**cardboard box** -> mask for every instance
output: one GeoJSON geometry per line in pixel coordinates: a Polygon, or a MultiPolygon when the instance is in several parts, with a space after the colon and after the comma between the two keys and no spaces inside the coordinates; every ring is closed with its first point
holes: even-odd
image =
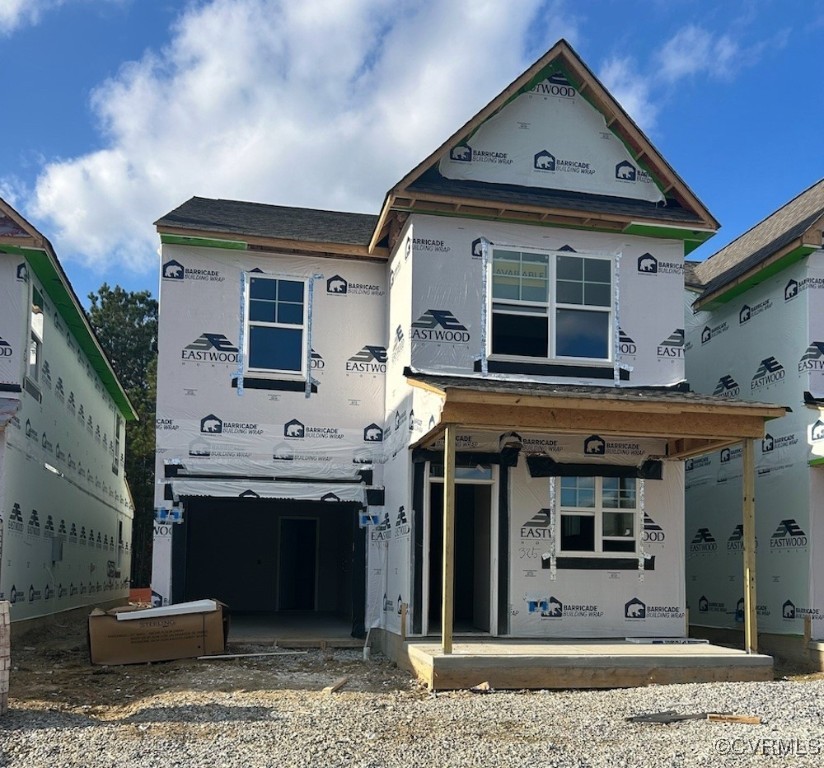
{"type": "Polygon", "coordinates": [[[224,653],[228,631],[228,617],[225,605],[215,599],[154,609],[142,609],[131,605],[106,611],[94,609],[90,615],[88,628],[90,659],[93,664],[124,664],[171,660],[224,653]]]}

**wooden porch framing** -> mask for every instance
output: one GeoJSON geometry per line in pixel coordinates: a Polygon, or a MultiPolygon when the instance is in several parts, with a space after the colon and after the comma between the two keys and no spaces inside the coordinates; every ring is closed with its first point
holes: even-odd
{"type": "Polygon", "coordinates": [[[642,438],[654,437],[667,440],[666,460],[681,460],[741,443],[744,468],[742,500],[745,650],[747,654],[757,654],[756,578],[755,567],[755,463],[754,440],[763,438],[765,421],[783,416],[787,408],[770,404],[754,403],[666,390],[569,387],[497,380],[421,375],[407,372],[409,385],[423,389],[440,397],[442,406],[440,420],[413,447],[430,448],[443,437],[444,443],[444,515],[441,655],[447,656],[453,653],[453,600],[456,434],[460,430],[533,432],[642,438]]]}

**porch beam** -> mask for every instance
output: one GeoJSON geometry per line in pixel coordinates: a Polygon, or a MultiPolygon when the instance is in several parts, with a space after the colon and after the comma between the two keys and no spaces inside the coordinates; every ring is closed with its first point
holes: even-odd
{"type": "Polygon", "coordinates": [[[442,654],[447,655],[452,654],[454,580],[454,540],[455,518],[455,475],[456,453],[456,424],[446,424],[444,435],[445,443],[444,468],[443,537],[442,572],[443,579],[442,588],[442,654]]]}
{"type": "Polygon", "coordinates": [[[743,562],[744,578],[744,613],[745,651],[750,654],[757,653],[756,575],[756,560],[755,549],[756,545],[755,526],[755,474],[754,443],[753,439],[742,440],[743,479],[743,529],[744,549],[743,562]]]}
{"type": "MultiPolygon", "coordinates": [[[[448,398],[441,413],[443,422],[461,424],[468,429],[511,429],[516,424],[518,431],[539,431],[580,434],[596,432],[601,436],[612,435],[627,437],[656,437],[675,435],[684,438],[701,438],[716,441],[732,440],[737,441],[746,438],[762,438],[764,433],[764,415],[696,413],[662,412],[644,412],[633,409],[630,403],[625,403],[623,410],[583,410],[555,407],[543,408],[513,405],[499,405],[495,407],[478,403],[451,403],[448,398]]],[[[779,415],[783,415],[784,409],[779,409],[779,415]]]]}
{"type": "Polygon", "coordinates": [[[705,453],[717,451],[736,444],[740,441],[736,439],[717,440],[694,438],[682,439],[678,438],[668,440],[667,459],[680,460],[694,457],[705,453]]]}

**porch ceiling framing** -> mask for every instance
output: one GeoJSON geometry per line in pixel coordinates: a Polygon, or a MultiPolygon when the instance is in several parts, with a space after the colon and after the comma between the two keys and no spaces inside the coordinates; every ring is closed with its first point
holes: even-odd
{"type": "Polygon", "coordinates": [[[452,644],[454,551],[451,543],[454,533],[456,432],[460,429],[531,432],[631,437],[654,437],[667,439],[667,460],[678,460],[742,442],[744,463],[742,497],[744,601],[744,646],[748,653],[757,653],[756,584],[755,575],[755,475],[754,440],[764,437],[765,421],[785,415],[787,409],[781,406],[651,392],[645,396],[616,389],[614,393],[571,394],[555,391],[530,393],[520,392],[517,384],[501,382],[497,390],[475,387],[467,379],[451,386],[442,380],[426,381],[407,376],[410,385],[440,396],[443,403],[440,421],[411,447],[431,447],[443,436],[445,444],[444,481],[444,535],[442,605],[442,654],[452,654],[452,644]]]}

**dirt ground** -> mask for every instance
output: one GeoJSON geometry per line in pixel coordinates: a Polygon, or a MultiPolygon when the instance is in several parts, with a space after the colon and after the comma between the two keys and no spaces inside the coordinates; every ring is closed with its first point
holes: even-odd
{"type": "MultiPolygon", "coordinates": [[[[92,666],[89,660],[87,640],[87,611],[77,611],[59,617],[12,640],[12,668],[10,678],[10,704],[17,708],[51,709],[57,711],[79,711],[102,720],[122,718],[152,699],[186,692],[192,695],[209,691],[236,692],[263,690],[317,692],[344,676],[348,676],[345,690],[367,692],[403,692],[407,695],[426,695],[426,691],[405,672],[378,654],[365,663],[359,650],[344,649],[289,651],[265,645],[230,644],[226,653],[271,653],[279,650],[283,655],[217,661],[193,659],[121,666],[92,666]]],[[[807,671],[798,665],[776,662],[776,677],[802,681],[824,679],[824,673],[807,671]]]]}
{"type": "Polygon", "coordinates": [[[93,666],[89,660],[87,634],[87,612],[79,611],[59,617],[48,624],[29,630],[21,637],[12,639],[12,668],[10,676],[10,703],[12,707],[42,709],[45,705],[56,711],[77,711],[101,719],[117,719],[144,705],[146,699],[173,694],[213,691],[232,692],[268,690],[317,692],[344,676],[349,677],[344,689],[354,691],[425,693],[409,675],[379,655],[375,655],[365,664],[361,650],[337,649],[296,651],[274,648],[269,645],[230,644],[226,653],[279,653],[279,655],[216,661],[192,659],[118,666],[93,666]]]}

